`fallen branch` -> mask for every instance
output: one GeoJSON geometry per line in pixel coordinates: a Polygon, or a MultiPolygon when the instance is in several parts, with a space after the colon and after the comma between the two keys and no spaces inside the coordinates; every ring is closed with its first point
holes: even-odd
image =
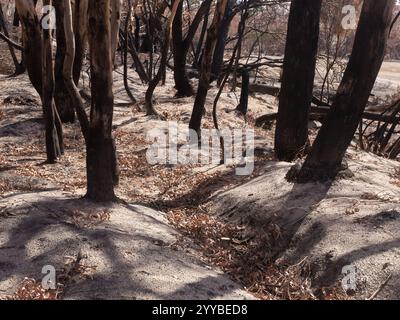
{"type": "Polygon", "coordinates": [[[371,296],[372,297],[370,297],[365,300],[372,300],[376,298],[376,297],[382,290],[387,284],[390,280],[392,276],[392,274],[390,274],[386,279],[379,287],[371,296]]]}

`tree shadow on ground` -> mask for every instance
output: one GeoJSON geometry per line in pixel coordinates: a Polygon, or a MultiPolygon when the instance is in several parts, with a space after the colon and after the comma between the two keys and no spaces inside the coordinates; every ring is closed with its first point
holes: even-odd
{"type": "Polygon", "coordinates": [[[80,251],[89,255],[89,261],[98,262],[100,271],[94,273],[93,278],[84,278],[68,284],[65,291],[66,298],[124,299],[145,298],[168,299],[208,299],[229,293],[238,287],[222,275],[217,275],[213,281],[206,281],[210,271],[193,263],[194,259],[171,247],[171,239],[175,239],[174,231],[166,223],[155,218],[142,207],[130,206],[124,221],[114,221],[113,210],[122,210],[119,205],[97,205],[82,199],[77,200],[47,195],[43,198],[36,195],[36,199],[23,198],[16,209],[20,214],[7,218],[1,218],[0,249],[0,285],[3,281],[3,286],[15,286],[16,278],[21,280],[25,277],[42,278],[41,270],[44,265],[54,265],[58,270],[63,268],[65,256],[77,256],[80,251]],[[89,228],[80,226],[72,221],[73,210],[105,210],[111,210],[111,222],[106,222],[89,228]],[[139,222],[137,226],[128,221],[129,216],[139,222]],[[158,234],[156,230],[161,230],[166,235],[158,234]],[[193,271],[193,279],[189,273],[193,271]],[[184,279],[178,279],[181,274],[184,279]],[[226,284],[227,289],[221,289],[226,284]],[[204,277],[200,276],[204,271],[204,277]]]}

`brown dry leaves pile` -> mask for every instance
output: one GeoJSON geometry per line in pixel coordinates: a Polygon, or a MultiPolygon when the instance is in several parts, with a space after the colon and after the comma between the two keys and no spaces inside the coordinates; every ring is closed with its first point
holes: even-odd
{"type": "Polygon", "coordinates": [[[68,285],[78,280],[92,278],[93,274],[96,270],[96,266],[90,266],[86,265],[81,261],[85,258],[80,251],[76,257],[69,256],[65,256],[65,263],[63,268],[57,272],[57,282],[54,289],[43,289],[42,283],[32,278],[27,277],[22,281],[14,295],[2,297],[0,299],[7,300],[56,300],[61,299],[68,285]]]}

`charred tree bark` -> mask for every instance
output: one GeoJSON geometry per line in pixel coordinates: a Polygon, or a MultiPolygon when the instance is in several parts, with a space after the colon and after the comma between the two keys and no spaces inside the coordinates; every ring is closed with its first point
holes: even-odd
{"type": "Polygon", "coordinates": [[[73,78],[76,86],[78,86],[80,78],[83,62],[85,54],[87,47],[87,20],[88,0],[75,0],[75,5],[73,11],[73,20],[75,43],[75,56],[73,68],[73,78]]]}
{"type": "Polygon", "coordinates": [[[56,20],[56,33],[57,47],[55,59],[55,87],[54,98],[57,110],[63,123],[73,123],[75,120],[75,112],[72,100],[65,83],[63,73],[63,69],[66,51],[66,43],[64,25],[64,19],[63,0],[59,1],[55,1],[54,4],[57,19],[56,20]]]}
{"type": "Polygon", "coordinates": [[[168,57],[169,45],[171,38],[171,34],[172,24],[176,14],[179,3],[183,0],[174,0],[173,4],[172,4],[170,16],[168,20],[167,24],[165,28],[165,33],[160,62],[159,68],[154,78],[150,80],[148,88],[145,95],[145,106],[147,115],[158,115],[154,108],[153,103],[153,97],[154,91],[158,84],[161,80],[165,72],[168,57]]]}
{"type": "Polygon", "coordinates": [[[87,144],[88,139],[89,123],[82,98],[76,85],[73,78],[73,70],[75,55],[75,41],[73,29],[73,23],[71,3],[70,0],[64,0],[60,2],[61,6],[64,13],[64,22],[63,20],[65,35],[65,49],[66,47],[63,69],[63,73],[64,81],[69,93],[72,104],[74,109],[77,113],[83,135],[87,144]]]}
{"type": "Polygon", "coordinates": [[[242,72],[242,82],[240,100],[239,105],[238,105],[236,110],[243,114],[244,115],[246,115],[248,108],[249,85],[249,74],[248,70],[244,69],[242,72]]]}
{"type": "Polygon", "coordinates": [[[114,201],[116,198],[114,191],[114,187],[118,182],[118,174],[115,141],[112,136],[113,105],[112,76],[113,69],[111,43],[110,10],[110,0],[99,0],[97,1],[89,1],[88,14],[89,23],[88,30],[88,35],[90,50],[90,60],[92,81],[91,90],[92,102],[87,147],[87,197],[92,200],[101,202],[114,201]]]}
{"type": "MultiPolygon", "coordinates": [[[[43,87],[42,92],[42,101],[45,119],[45,130],[46,144],[47,162],[53,164],[61,156],[62,150],[59,139],[58,129],[56,125],[57,113],[53,102],[54,88],[54,75],[52,51],[52,47],[51,30],[43,28],[42,35],[42,47],[43,59],[42,57],[43,65],[42,75],[43,79],[42,81],[43,87]]],[[[51,0],[44,1],[44,5],[51,5],[51,0]]]]}
{"type": "Polygon", "coordinates": [[[115,68],[115,60],[116,52],[118,48],[118,44],[119,32],[121,21],[121,0],[115,0],[111,1],[111,45],[113,64],[115,68]]]}
{"type": "Polygon", "coordinates": [[[311,151],[297,177],[297,182],[306,182],[314,180],[325,180],[335,178],[342,165],[342,160],[349,145],[356,131],[384,58],[395,0],[384,1],[364,0],[363,6],[351,56],[332,107],[314,143],[311,151]]]}
{"type": "Polygon", "coordinates": [[[200,73],[198,88],[195,100],[191,117],[189,124],[189,128],[196,131],[200,138],[202,116],[204,111],[204,107],[210,83],[211,75],[211,64],[218,36],[218,32],[224,15],[228,0],[218,0],[215,10],[212,23],[207,33],[203,54],[200,73]]]}
{"type": "Polygon", "coordinates": [[[231,23],[232,19],[232,9],[235,2],[234,0],[228,0],[226,6],[221,24],[220,24],[217,41],[213,55],[212,66],[211,70],[212,76],[212,81],[218,78],[221,71],[222,66],[224,57],[226,43],[231,23]]]}
{"type": "Polygon", "coordinates": [[[23,49],[24,63],[28,71],[29,78],[33,86],[40,96],[42,96],[42,46],[41,31],[37,14],[36,13],[34,3],[32,0],[16,0],[16,7],[22,28],[22,39],[24,50],[23,49]]]}
{"type": "Polygon", "coordinates": [[[306,148],[308,141],[308,124],[314,79],[318,46],[319,30],[319,22],[321,7],[321,0],[294,0],[291,4],[289,19],[281,88],[279,102],[278,116],[275,135],[275,153],[278,159],[284,161],[293,161],[296,157],[301,156],[306,148]]]}
{"type": "MultiPolygon", "coordinates": [[[[9,50],[14,64],[15,66],[15,70],[14,75],[18,75],[24,73],[25,69],[24,65],[19,62],[16,55],[14,48],[9,42],[8,44],[9,50]]],[[[9,35],[7,26],[3,13],[2,7],[0,4],[0,30],[3,29],[4,34],[8,39],[9,35]]]]}
{"type": "MultiPolygon", "coordinates": [[[[127,93],[129,97],[133,103],[136,103],[136,99],[133,95],[129,86],[128,79],[128,57],[129,37],[129,25],[131,17],[132,9],[132,5],[131,0],[128,0],[128,10],[126,19],[125,24],[125,36],[124,55],[124,86],[127,93]]],[[[134,47],[133,50],[135,50],[134,47]]]]}
{"type": "Polygon", "coordinates": [[[182,21],[183,9],[183,1],[179,4],[178,9],[173,22],[172,29],[173,52],[174,64],[174,74],[175,86],[177,90],[176,97],[185,97],[192,96],[194,92],[193,88],[188,78],[186,68],[187,56],[189,49],[203,16],[210,10],[211,0],[205,0],[200,6],[190,26],[187,34],[184,39],[182,31],[183,29],[182,21]]]}
{"type": "Polygon", "coordinates": [[[140,18],[135,14],[134,18],[135,22],[134,39],[134,44],[136,52],[139,50],[140,46],[140,18]]]}
{"type": "Polygon", "coordinates": [[[173,52],[174,66],[174,75],[175,87],[177,91],[176,96],[179,97],[185,97],[192,96],[194,92],[186,72],[186,61],[187,49],[186,45],[183,40],[182,27],[183,2],[181,1],[178,7],[177,12],[175,18],[173,22],[172,31],[173,52]]]}
{"type": "Polygon", "coordinates": [[[210,8],[211,4],[210,5],[207,10],[204,17],[202,28],[200,33],[199,40],[196,47],[194,59],[193,63],[193,67],[197,69],[201,63],[201,55],[204,39],[207,31],[209,15],[210,8]]]}

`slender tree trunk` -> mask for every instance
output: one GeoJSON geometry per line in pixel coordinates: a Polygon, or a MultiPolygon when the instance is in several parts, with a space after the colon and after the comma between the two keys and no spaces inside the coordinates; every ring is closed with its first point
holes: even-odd
{"type": "Polygon", "coordinates": [[[121,21],[121,0],[112,0],[111,3],[111,45],[113,64],[115,67],[115,61],[116,53],[118,46],[119,32],[121,21]]]}
{"type": "Polygon", "coordinates": [[[194,69],[195,68],[198,68],[201,63],[201,54],[204,40],[207,30],[208,25],[209,13],[211,5],[211,3],[210,3],[205,14],[202,27],[200,34],[198,43],[196,48],[195,53],[193,64],[194,69]]]}
{"type": "Polygon", "coordinates": [[[73,78],[73,70],[75,55],[75,41],[73,29],[73,23],[71,3],[70,0],[59,0],[62,9],[64,14],[64,22],[63,20],[65,35],[65,49],[66,47],[63,69],[63,73],[64,81],[69,93],[72,104],[74,109],[77,113],[81,128],[84,137],[86,142],[88,141],[89,123],[87,115],[84,108],[84,104],[73,78]]]}
{"type": "Polygon", "coordinates": [[[224,56],[226,43],[231,23],[232,19],[232,9],[235,2],[234,0],[228,0],[226,6],[224,13],[223,18],[218,31],[217,41],[215,46],[215,50],[213,54],[212,65],[211,69],[212,77],[212,81],[218,78],[222,67],[224,56]]]}
{"type": "MultiPolygon", "coordinates": [[[[125,24],[125,35],[124,56],[124,83],[125,89],[129,97],[133,103],[136,103],[136,99],[133,95],[130,89],[128,81],[128,57],[129,37],[129,25],[131,17],[132,9],[132,5],[131,0],[128,0],[128,10],[126,19],[125,24]]],[[[134,47],[133,50],[135,50],[134,47]]]]}
{"type": "Polygon", "coordinates": [[[163,46],[161,56],[160,65],[158,70],[154,78],[150,80],[148,88],[145,95],[145,99],[146,115],[156,115],[157,113],[154,108],[153,103],[153,97],[154,91],[158,84],[161,80],[165,72],[168,56],[170,40],[171,40],[171,34],[172,24],[178,8],[179,4],[182,0],[174,0],[171,8],[171,12],[165,29],[165,33],[163,46]]]}
{"type": "Polygon", "coordinates": [[[134,44],[136,52],[140,49],[140,18],[135,14],[134,18],[135,22],[134,40],[134,44]]]}
{"type": "Polygon", "coordinates": [[[174,64],[174,74],[175,86],[177,90],[177,97],[193,96],[194,91],[187,74],[186,68],[187,56],[189,49],[200,23],[209,10],[212,0],[204,0],[197,11],[195,16],[189,27],[186,37],[183,39],[183,26],[182,22],[183,8],[183,0],[179,5],[172,27],[173,52],[174,64]]]}
{"type": "MultiPolygon", "coordinates": [[[[42,82],[43,86],[42,100],[45,118],[45,127],[47,162],[50,163],[55,163],[58,157],[60,157],[62,152],[59,141],[59,136],[57,132],[56,121],[56,110],[53,103],[54,87],[54,75],[52,51],[52,47],[51,30],[44,28],[42,29],[43,37],[42,47],[43,59],[42,57],[43,65],[42,74],[43,78],[42,82]]],[[[51,5],[51,0],[45,0],[43,4],[46,5],[51,5]]]]}
{"type": "Polygon", "coordinates": [[[218,37],[218,34],[227,4],[227,0],[218,0],[215,10],[213,20],[207,34],[202,60],[198,88],[189,125],[189,128],[196,131],[199,138],[201,131],[201,122],[207,95],[210,83],[211,73],[211,66],[215,48],[218,37]]]}
{"type": "Polygon", "coordinates": [[[242,82],[241,89],[240,102],[238,106],[237,107],[237,111],[238,111],[244,115],[246,115],[248,109],[248,105],[249,85],[249,71],[245,68],[242,72],[242,82]]]}
{"type": "Polygon", "coordinates": [[[65,83],[63,73],[63,69],[66,51],[66,43],[64,25],[64,19],[63,0],[54,2],[53,6],[54,4],[57,19],[56,24],[56,33],[57,47],[55,59],[55,87],[54,98],[57,110],[63,123],[73,123],[75,120],[75,112],[72,100],[65,83]]]}
{"type": "Polygon", "coordinates": [[[32,0],[17,0],[15,2],[22,28],[22,39],[24,50],[23,49],[24,63],[27,69],[30,80],[35,89],[41,97],[42,95],[42,46],[41,31],[37,14],[36,13],[34,3],[32,0]]]}
{"type": "Polygon", "coordinates": [[[186,72],[186,64],[187,48],[185,42],[183,41],[182,28],[183,1],[181,1],[178,7],[177,11],[172,27],[173,56],[174,60],[174,74],[175,86],[177,91],[176,96],[179,97],[185,97],[192,96],[194,92],[186,72]]]}
{"type": "MultiPolygon", "coordinates": [[[[13,46],[9,43],[8,44],[9,50],[14,64],[15,66],[15,70],[14,75],[18,75],[21,74],[25,72],[25,68],[18,60],[13,46]]],[[[4,34],[6,37],[10,37],[9,36],[7,25],[3,14],[2,6],[0,4],[0,30],[3,29],[4,34]]]]}
{"type": "Polygon", "coordinates": [[[88,0],[75,0],[75,4],[73,12],[73,19],[75,42],[75,56],[73,70],[73,78],[76,86],[78,86],[79,82],[85,54],[87,46],[87,20],[88,0]]]}
{"type": "Polygon", "coordinates": [[[342,166],[341,162],[349,145],[356,131],[367,103],[371,91],[373,87],[382,64],[385,54],[395,0],[378,1],[372,0],[364,0],[363,6],[351,56],[332,107],[314,143],[311,151],[297,177],[298,182],[306,182],[314,180],[323,180],[335,178],[342,166]]]}
{"type": "Polygon", "coordinates": [[[99,0],[95,1],[89,1],[88,16],[89,21],[88,34],[90,50],[90,58],[92,82],[91,89],[92,103],[87,148],[87,197],[92,200],[102,202],[115,200],[114,186],[118,183],[118,174],[115,143],[112,134],[113,106],[114,96],[113,98],[112,84],[113,80],[112,75],[113,69],[111,43],[110,9],[110,0],[99,0]]]}
{"type": "Polygon", "coordinates": [[[301,156],[306,148],[308,141],[308,121],[311,104],[316,62],[318,48],[319,28],[319,22],[321,7],[321,0],[294,0],[291,4],[289,19],[281,89],[279,101],[279,108],[275,136],[275,152],[278,159],[284,161],[293,161],[297,156],[301,156]]]}

